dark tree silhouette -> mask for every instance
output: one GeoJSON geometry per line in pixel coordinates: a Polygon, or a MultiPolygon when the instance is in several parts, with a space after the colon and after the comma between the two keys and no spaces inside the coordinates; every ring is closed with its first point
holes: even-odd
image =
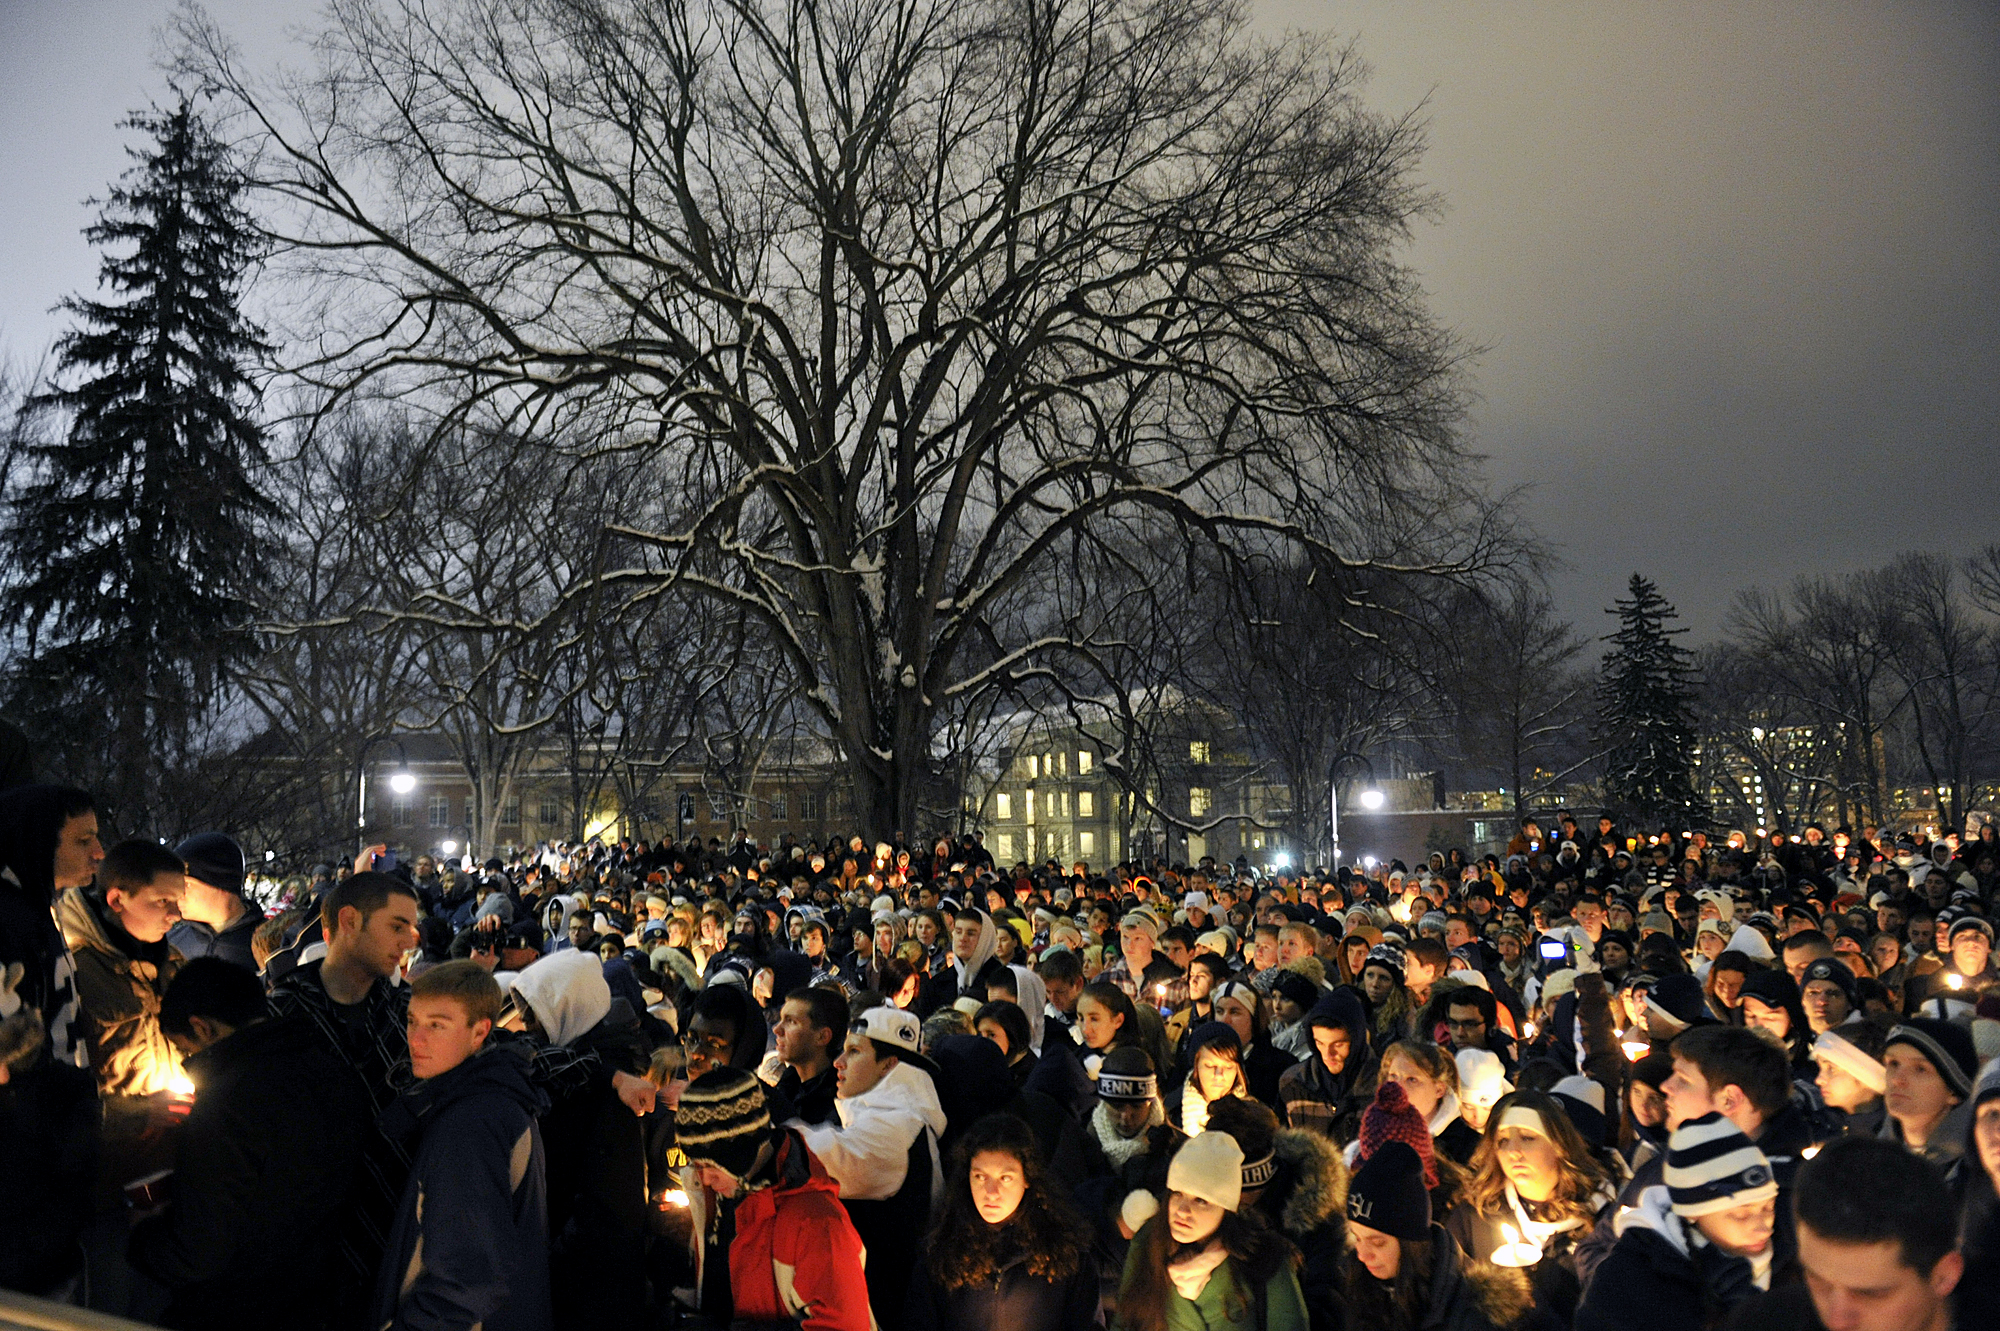
{"type": "Polygon", "coordinates": [[[1606,611],[1620,619],[1619,630],[1605,639],[1613,645],[1601,664],[1598,717],[1605,754],[1605,788],[1610,804],[1647,827],[1664,827],[1677,832],[1706,825],[1709,811],[1694,778],[1697,737],[1694,709],[1696,694],[1692,654],[1673,640],[1687,630],[1671,626],[1679,614],[1650,581],[1634,573],[1628,595],[1606,611]]]}
{"type": "Polygon", "coordinates": [[[136,115],[125,124],[149,138],[84,235],[107,252],[99,270],[106,301],[72,297],[62,304],[80,325],[59,339],[54,385],[30,399],[30,412],[61,423],[24,443],[15,459],[20,475],[1,538],[13,577],[0,600],[0,624],[17,633],[23,648],[10,681],[17,713],[50,744],[57,771],[92,784],[121,827],[135,831],[155,817],[161,772],[186,765],[196,731],[211,713],[226,673],[255,652],[249,589],[259,566],[258,518],[269,508],[253,478],[266,455],[249,368],[268,348],[238,307],[239,290],[257,254],[232,159],[185,97],[174,109],[136,115]]]}

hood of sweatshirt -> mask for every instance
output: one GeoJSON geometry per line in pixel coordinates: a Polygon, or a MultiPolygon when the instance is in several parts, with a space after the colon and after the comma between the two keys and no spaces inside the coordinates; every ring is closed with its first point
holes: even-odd
{"type": "Polygon", "coordinates": [[[551,1044],[565,1047],[597,1025],[610,1012],[612,997],[602,964],[593,952],[570,950],[549,954],[520,971],[512,989],[516,1000],[528,1004],[551,1044]]]}
{"type": "Polygon", "coordinates": [[[934,1134],[942,1135],[947,1128],[947,1120],[931,1076],[914,1065],[900,1061],[870,1090],[860,1096],[836,1099],[836,1105],[843,1127],[869,1114],[902,1111],[916,1114],[934,1134]]]}

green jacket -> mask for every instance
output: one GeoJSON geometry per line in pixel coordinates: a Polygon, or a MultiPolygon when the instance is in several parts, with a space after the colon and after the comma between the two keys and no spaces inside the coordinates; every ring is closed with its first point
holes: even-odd
{"type": "MultiPolygon", "coordinates": [[[[1308,1315],[1293,1266],[1289,1263],[1267,1281],[1264,1289],[1265,1315],[1260,1329],[1254,1299],[1237,1278],[1235,1259],[1229,1259],[1216,1269],[1196,1300],[1190,1301],[1170,1286],[1167,1292],[1167,1327],[1173,1331],[1308,1331],[1308,1315]]],[[[1144,1249],[1143,1228],[1128,1249],[1125,1274],[1129,1277],[1133,1263],[1144,1249]]],[[[1147,1222],[1148,1226],[1165,1222],[1163,1213],[1147,1222]]],[[[1125,1324],[1114,1316],[1113,1331],[1121,1331],[1125,1324]]]]}

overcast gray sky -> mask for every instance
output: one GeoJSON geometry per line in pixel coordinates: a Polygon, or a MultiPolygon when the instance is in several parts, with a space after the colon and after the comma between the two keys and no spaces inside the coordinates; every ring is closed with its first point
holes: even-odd
{"type": "MultiPolygon", "coordinates": [[[[1791,3],[1592,0],[1588,3],[1257,0],[1259,23],[1353,35],[1375,70],[1369,99],[1387,111],[1424,106],[1433,142],[1424,173],[1447,207],[1411,250],[1442,318],[1487,352],[1477,362],[1473,436],[1497,484],[1532,483],[1528,514],[1572,567],[1555,579],[1562,605],[1591,634],[1633,570],[1653,575],[1703,636],[1714,629],[1738,587],[1869,565],[1912,546],[1963,553],[2000,538],[2000,4],[1856,0],[1791,3]]],[[[0,351],[30,361],[61,326],[48,307],[94,282],[95,259],[76,232],[90,217],[83,203],[124,167],[117,119],[161,89],[149,58],[168,0],[0,0],[0,342],[0,351]]],[[[281,55],[284,26],[310,11],[278,0],[214,0],[209,7],[255,59],[281,55]]]]}

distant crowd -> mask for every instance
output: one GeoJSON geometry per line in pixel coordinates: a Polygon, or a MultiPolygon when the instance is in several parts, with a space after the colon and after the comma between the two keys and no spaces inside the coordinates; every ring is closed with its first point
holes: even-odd
{"type": "Polygon", "coordinates": [[[1813,825],[1795,835],[1653,834],[1598,815],[1526,819],[1504,854],[1309,871],[1220,864],[996,865],[977,836],[761,847],[748,839],[551,844],[484,860],[400,862],[383,847],[284,884],[256,880],[228,833],[104,846],[88,792],[30,785],[0,793],[0,1287],[175,1328],[299,1327],[312,1331],[748,1328],[1197,1331],[1683,1331],[1688,1328],[1962,1331],[2000,1326],[2000,976],[1992,957],[2000,843],[1994,826],[1927,839],[1813,825]]]}

